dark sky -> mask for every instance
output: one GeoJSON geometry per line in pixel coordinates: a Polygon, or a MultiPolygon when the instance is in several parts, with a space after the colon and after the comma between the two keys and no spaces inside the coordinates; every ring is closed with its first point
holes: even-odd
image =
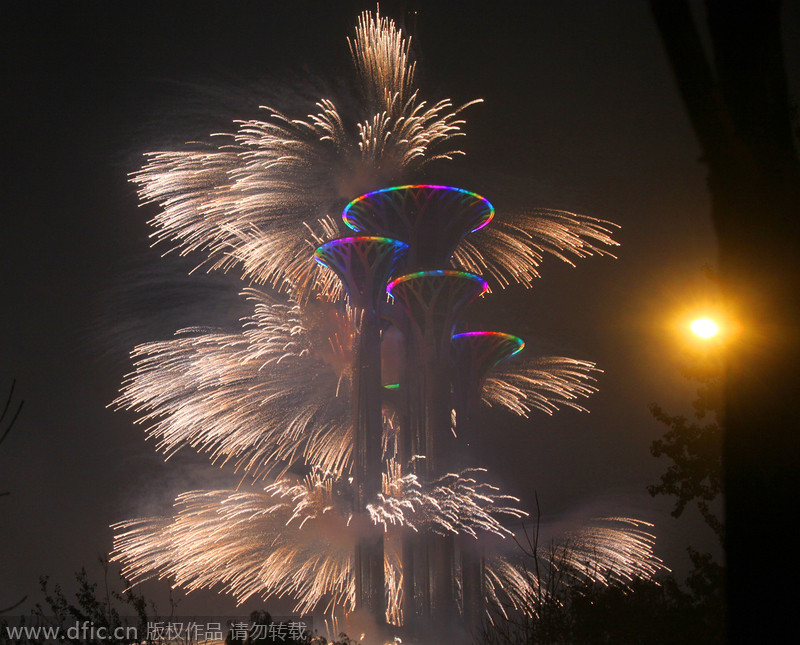
{"type": "MultiPolygon", "coordinates": [[[[0,383],[5,391],[14,377],[26,409],[0,452],[0,504],[0,607],[35,591],[40,573],[65,580],[110,550],[110,523],[150,512],[166,512],[173,494],[219,480],[203,459],[182,458],[165,466],[129,415],[107,409],[129,367],[127,353],[135,343],[165,337],[186,325],[235,325],[245,311],[236,295],[241,285],[231,276],[185,276],[192,265],[165,258],[149,247],[147,220],[153,211],[140,208],[127,174],[139,168],[141,153],[230,128],[232,119],[255,116],[258,104],[271,103],[309,114],[315,85],[340,94],[349,77],[346,38],[365,2],[289,2],[5,3],[2,15],[4,76],[2,231],[2,334],[0,383]]],[[[716,261],[703,166],[645,2],[534,2],[523,3],[380,3],[385,14],[404,21],[416,40],[421,84],[428,98],[486,99],[467,113],[466,158],[428,170],[429,182],[462,186],[488,196],[499,210],[526,204],[579,212],[620,223],[618,260],[592,258],[572,268],[547,260],[534,290],[516,289],[497,297],[498,330],[525,333],[531,351],[595,360],[604,371],[589,414],[536,415],[522,424],[501,413],[491,421],[497,450],[486,459],[508,488],[528,501],[536,491],[546,517],[629,514],[656,522],[660,553],[671,567],[684,568],[683,545],[711,547],[710,533],[697,521],[671,519],[668,500],[651,500],[645,490],[666,466],[650,456],[647,446],[663,432],[646,408],[654,400],[671,410],[688,411],[694,387],[679,374],[685,350],[671,326],[712,295],[701,268],[716,261]]]]}

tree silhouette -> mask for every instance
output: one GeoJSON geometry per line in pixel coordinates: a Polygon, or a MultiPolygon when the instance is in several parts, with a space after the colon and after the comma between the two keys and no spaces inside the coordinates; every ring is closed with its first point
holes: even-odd
{"type": "MultiPolygon", "coordinates": [[[[671,462],[657,484],[647,486],[651,496],[668,495],[674,498],[676,504],[671,514],[678,519],[687,507],[692,503],[723,545],[726,527],[712,507],[723,493],[722,460],[722,427],[719,421],[723,408],[721,374],[721,367],[716,359],[716,351],[712,350],[711,354],[699,356],[693,364],[683,370],[685,376],[700,383],[693,405],[694,413],[690,420],[681,415],[670,415],[655,403],[651,407],[652,416],[669,427],[663,437],[653,442],[650,449],[654,457],[667,457],[671,462]]],[[[689,592],[674,590],[673,598],[682,598],[684,620],[691,617],[695,629],[701,630],[702,642],[722,642],[724,636],[725,610],[725,567],[714,559],[711,553],[703,553],[690,546],[686,549],[693,566],[685,582],[689,592]]]]}
{"type": "MultiPolygon", "coordinates": [[[[796,546],[792,524],[798,489],[796,472],[800,464],[800,410],[796,404],[800,314],[797,297],[800,286],[796,263],[800,248],[800,162],[793,137],[792,112],[781,45],[781,3],[777,0],[708,1],[704,2],[711,52],[709,59],[687,0],[651,0],[651,7],[707,168],[713,220],[719,243],[719,272],[722,291],[744,330],[726,355],[723,458],[726,496],[726,549],[728,572],[729,637],[731,642],[772,642],[790,630],[794,607],[789,595],[771,594],[765,599],[761,620],[753,621],[753,590],[771,588],[776,580],[774,568],[753,564],[753,553],[791,554],[796,546]]],[[[790,562],[780,576],[793,579],[798,566],[790,562]]]]}
{"type": "Polygon", "coordinates": [[[650,451],[654,457],[666,457],[672,462],[661,476],[659,483],[647,487],[651,496],[666,495],[675,497],[675,506],[671,514],[678,519],[688,505],[694,503],[704,520],[723,544],[724,540],[724,524],[711,508],[710,504],[717,500],[723,492],[722,469],[722,428],[719,421],[722,411],[722,385],[716,361],[710,372],[708,365],[696,365],[683,371],[687,377],[700,382],[696,398],[692,404],[694,409],[693,418],[689,419],[682,415],[671,415],[655,403],[649,408],[655,419],[669,427],[662,437],[651,444],[650,451]]]}

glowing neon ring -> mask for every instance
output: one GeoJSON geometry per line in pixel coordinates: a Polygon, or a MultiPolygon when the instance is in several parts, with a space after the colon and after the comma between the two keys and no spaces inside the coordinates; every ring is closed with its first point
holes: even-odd
{"type": "Polygon", "coordinates": [[[518,346],[508,355],[507,359],[517,354],[524,348],[525,342],[520,338],[514,335],[502,332],[484,331],[475,331],[473,332],[465,332],[452,335],[453,340],[463,337],[480,336],[490,336],[498,338],[502,338],[518,346]]]}
{"type": "Polygon", "coordinates": [[[427,271],[421,271],[401,276],[388,283],[386,290],[390,296],[394,297],[391,292],[394,286],[419,277],[430,276],[443,276],[464,277],[479,283],[482,287],[480,296],[488,291],[489,287],[488,283],[481,277],[471,273],[461,271],[449,270],[429,270],[427,271]]]}
{"type": "Polygon", "coordinates": [[[489,200],[482,196],[474,192],[455,187],[439,185],[425,184],[413,184],[380,189],[366,193],[356,198],[346,205],[342,213],[342,217],[346,225],[352,229],[357,230],[351,221],[350,211],[359,203],[379,194],[383,194],[395,191],[421,189],[426,189],[439,190],[462,193],[470,197],[475,200],[482,202],[488,210],[488,214],[485,219],[475,228],[470,232],[474,232],[486,226],[493,218],[495,214],[495,208],[489,200]]]}

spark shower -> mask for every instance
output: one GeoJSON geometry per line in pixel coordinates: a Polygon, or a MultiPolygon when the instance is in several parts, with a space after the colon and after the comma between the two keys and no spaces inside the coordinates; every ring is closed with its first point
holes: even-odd
{"type": "MultiPolygon", "coordinates": [[[[205,256],[203,267],[238,272],[254,286],[243,291],[254,307],[239,331],[180,330],[174,339],[143,344],[133,350],[134,370],[126,379],[115,405],[135,411],[159,450],[167,456],[188,447],[208,454],[211,461],[245,476],[237,490],[193,490],[178,496],[170,516],[133,519],[116,524],[113,557],[134,582],[157,575],[187,590],[213,586],[237,598],[291,596],[298,611],[323,610],[340,619],[356,612],[372,618],[376,639],[403,625],[405,635],[445,629],[459,615],[469,627],[517,611],[534,611],[542,590],[538,579],[515,560],[511,528],[527,515],[520,500],[499,492],[479,462],[480,405],[499,406],[523,417],[536,410],[551,414],[563,405],[582,410],[581,400],[594,392],[595,364],[566,357],[526,357],[523,339],[496,331],[457,331],[468,304],[510,284],[531,285],[545,253],[569,263],[589,255],[609,255],[614,224],[566,212],[536,209],[501,214],[486,198],[456,187],[407,183],[422,168],[461,153],[454,144],[463,131],[462,106],[423,100],[416,86],[409,41],[391,20],[365,11],[349,44],[359,85],[361,114],[348,120],[329,98],[320,99],[313,114],[300,119],[266,107],[264,120],[241,121],[222,144],[192,144],[181,150],[150,153],[143,168],[132,176],[142,201],[159,206],[152,222],[157,240],[182,253],[205,256]]],[[[652,553],[652,538],[635,519],[599,519],[570,535],[569,573],[576,580],[650,576],[662,566],[652,553]]]]}

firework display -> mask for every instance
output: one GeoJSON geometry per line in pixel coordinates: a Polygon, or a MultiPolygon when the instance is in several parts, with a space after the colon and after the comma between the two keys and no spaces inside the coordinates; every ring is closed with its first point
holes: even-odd
{"type": "MultiPolygon", "coordinates": [[[[538,583],[510,554],[495,550],[496,543],[515,534],[506,521],[527,516],[521,501],[497,490],[470,445],[481,436],[477,407],[499,405],[523,417],[535,409],[551,414],[561,406],[583,409],[579,401],[594,392],[595,364],[563,357],[525,358],[522,339],[498,331],[456,332],[469,303],[511,283],[530,285],[546,252],[564,261],[610,252],[612,223],[558,211],[533,211],[503,215],[479,194],[447,186],[402,183],[413,170],[460,153],[453,145],[464,124],[449,99],[430,104],[419,97],[408,37],[379,13],[363,13],[350,47],[362,89],[363,120],[347,124],[332,100],[320,99],[316,113],[299,120],[267,107],[265,121],[244,121],[223,145],[153,153],[134,178],[143,202],[157,204],[156,238],[183,253],[204,254],[209,267],[236,271],[258,286],[245,291],[255,308],[239,331],[182,330],[174,339],[143,344],[134,350],[134,371],[126,378],[116,406],[135,411],[159,450],[168,456],[188,446],[245,475],[238,490],[189,491],[177,497],[171,517],[139,518],[116,524],[113,557],[132,581],[161,576],[188,590],[214,586],[242,601],[254,595],[294,597],[298,611],[366,612],[383,632],[391,625],[423,629],[460,615],[473,624],[510,606],[525,612],[538,583]]],[[[570,570],[575,579],[652,575],[660,566],[641,523],[626,519],[595,523],[566,537],[576,548],[570,570]]]]}

